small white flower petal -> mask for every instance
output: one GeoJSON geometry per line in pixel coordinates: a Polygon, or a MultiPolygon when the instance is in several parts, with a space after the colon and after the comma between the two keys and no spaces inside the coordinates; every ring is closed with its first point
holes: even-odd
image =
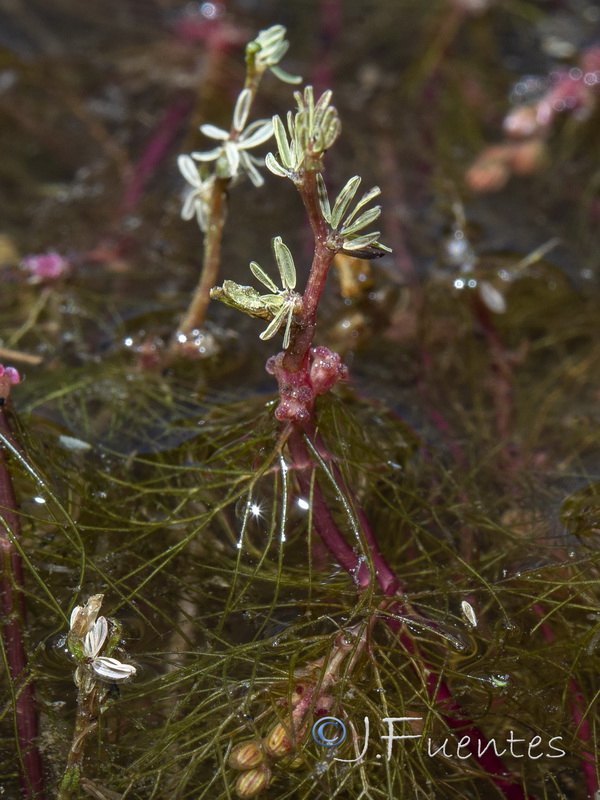
{"type": "Polygon", "coordinates": [[[293,290],[296,285],[296,272],[292,254],[288,247],[282,241],[281,237],[274,237],[272,244],[282,283],[284,290],[293,290]]]}
{"type": "Polygon", "coordinates": [[[218,140],[224,141],[228,140],[230,136],[229,132],[223,129],[211,124],[204,124],[200,126],[200,131],[206,136],[213,139],[218,140]]]}
{"type": "Polygon", "coordinates": [[[70,620],[70,628],[72,628],[76,619],[81,612],[83,608],[82,606],[78,606],[74,607],[71,613],[70,620]]]}
{"type": "Polygon", "coordinates": [[[286,325],[283,342],[283,348],[286,349],[288,348],[290,341],[291,326],[294,312],[294,308],[292,304],[290,304],[289,307],[286,325]]]}
{"type": "Polygon", "coordinates": [[[96,657],[92,663],[93,671],[100,677],[106,680],[115,681],[127,679],[136,673],[136,668],[132,665],[123,663],[111,657],[96,657]]]}
{"type": "Polygon", "coordinates": [[[183,205],[181,211],[181,218],[185,220],[191,220],[194,216],[196,209],[197,196],[195,191],[191,190],[193,191],[188,192],[184,200],[183,205]]]}
{"type": "Polygon", "coordinates": [[[362,197],[358,202],[355,207],[345,220],[345,224],[349,224],[354,218],[360,209],[373,199],[381,194],[381,190],[378,186],[374,186],[369,192],[365,193],[362,197]]]}
{"type": "Polygon", "coordinates": [[[255,41],[260,44],[263,49],[267,49],[278,43],[285,38],[286,30],[285,26],[280,24],[275,24],[267,29],[261,30],[257,36],[255,41]]]}
{"type": "Polygon", "coordinates": [[[242,151],[240,153],[240,164],[244,171],[248,174],[253,185],[258,188],[264,185],[264,180],[262,176],[255,166],[255,160],[248,154],[242,151]]]}
{"type": "Polygon", "coordinates": [[[288,310],[286,304],[282,304],[281,308],[276,312],[273,319],[263,333],[258,336],[262,340],[267,340],[274,337],[279,329],[288,310]]]}
{"type": "Polygon", "coordinates": [[[465,617],[469,623],[473,627],[477,627],[477,618],[475,612],[472,605],[468,601],[464,600],[461,603],[461,609],[465,617]]]}
{"type": "Polygon", "coordinates": [[[240,156],[236,145],[231,142],[226,142],[224,146],[224,152],[229,170],[230,177],[233,178],[237,176],[240,162],[240,156]]]}
{"type": "Polygon", "coordinates": [[[95,659],[102,648],[108,635],[108,624],[106,618],[101,615],[96,621],[91,629],[87,633],[84,640],[84,656],[95,659]]]}
{"type": "Polygon", "coordinates": [[[61,434],[58,438],[59,444],[66,449],[75,452],[85,452],[92,449],[92,445],[89,443],[77,438],[61,434]]]}
{"type": "Polygon", "coordinates": [[[331,215],[331,224],[334,229],[337,229],[342,219],[345,215],[356,193],[361,182],[360,176],[354,176],[345,185],[338,196],[334,204],[331,215]]]}
{"type": "Polygon", "coordinates": [[[290,150],[290,146],[288,142],[287,135],[283,124],[279,116],[273,116],[273,128],[278,147],[279,156],[283,165],[288,168],[292,168],[293,164],[292,154],[290,150]]]}
{"type": "Polygon", "coordinates": [[[189,155],[181,154],[177,160],[178,167],[185,180],[195,188],[199,187],[201,184],[201,180],[198,171],[198,169],[193,160],[189,155]]]}
{"type": "Polygon", "coordinates": [[[206,203],[196,198],[195,209],[196,219],[201,231],[204,233],[206,233],[208,225],[208,217],[206,203]]]}
{"type": "MultiPolygon", "coordinates": [[[[321,124],[325,114],[330,106],[333,92],[330,90],[326,90],[320,97],[314,108],[314,116],[313,123],[315,127],[319,127],[321,124]]],[[[312,87],[310,87],[311,91],[312,93],[312,87]]],[[[314,104],[314,97],[312,101],[314,104]]]]}
{"type": "Polygon", "coordinates": [[[358,217],[355,221],[348,224],[344,223],[340,231],[342,235],[346,236],[357,232],[363,228],[366,227],[379,218],[381,211],[381,206],[375,206],[375,207],[366,211],[358,217]]]}
{"type": "Polygon", "coordinates": [[[277,65],[271,66],[271,71],[278,79],[287,84],[296,85],[302,82],[302,77],[291,74],[277,65]]]}
{"type": "Polygon", "coordinates": [[[242,150],[253,148],[267,141],[273,135],[273,121],[267,120],[265,121],[261,121],[262,124],[250,133],[246,133],[250,130],[250,126],[241,136],[237,143],[237,147],[242,150]]]}
{"type": "Polygon", "coordinates": [[[252,91],[248,88],[244,88],[238,97],[234,108],[233,117],[233,128],[237,131],[241,131],[243,130],[247,120],[252,100],[252,91]]]}
{"type": "Polygon", "coordinates": [[[376,243],[379,236],[380,236],[380,232],[377,231],[370,234],[366,234],[362,236],[351,239],[343,239],[343,250],[358,250],[372,245],[376,243]]]}
{"type": "Polygon", "coordinates": [[[102,604],[104,594],[98,594],[90,597],[84,606],[78,606],[71,612],[70,629],[73,635],[81,639],[92,629],[102,604]]]}
{"type": "Polygon", "coordinates": [[[201,152],[192,152],[191,156],[194,160],[204,162],[215,160],[220,156],[223,151],[223,147],[219,147],[212,150],[201,152]]]}
{"type": "Polygon", "coordinates": [[[285,38],[286,30],[284,26],[280,25],[276,25],[259,32],[254,42],[259,45],[260,49],[255,55],[256,63],[264,68],[271,67],[277,64],[287,51],[289,44],[285,38]]]}

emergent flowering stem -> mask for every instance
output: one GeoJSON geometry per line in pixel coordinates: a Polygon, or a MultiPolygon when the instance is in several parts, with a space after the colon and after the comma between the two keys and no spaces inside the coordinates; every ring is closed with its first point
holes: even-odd
{"type": "Polygon", "coordinates": [[[265,142],[272,134],[271,120],[259,120],[246,124],[264,73],[269,69],[283,81],[294,83],[300,80],[283,71],[278,65],[289,45],[285,38],[285,27],[273,26],[258,35],[246,48],[247,67],[245,85],[236,102],[229,132],[212,125],[202,125],[200,129],[207,137],[217,140],[219,144],[211,150],[179,156],[179,169],[191,187],[184,202],[182,213],[183,219],[190,219],[195,215],[201,230],[206,234],[201,276],[191,302],[178,328],[175,343],[183,346],[192,332],[203,324],[210,298],[210,290],[216,283],[219,270],[222,238],[227,215],[226,191],[245,173],[257,188],[265,182],[256,167],[263,162],[248,151],[265,142]],[[212,174],[206,174],[207,168],[198,169],[194,161],[204,164],[215,162],[212,174]]]}
{"type": "Polygon", "coordinates": [[[221,255],[222,237],[227,215],[226,202],[226,190],[230,179],[216,178],[212,184],[212,188],[206,204],[207,228],[205,238],[203,263],[200,279],[194,292],[191,303],[179,325],[177,336],[179,343],[183,344],[194,329],[198,328],[204,321],[208,304],[210,300],[210,290],[214,285],[218,277],[221,255]]]}
{"type": "Polygon", "coordinates": [[[109,682],[125,680],[136,674],[135,666],[116,660],[111,654],[120,637],[121,629],[118,624],[98,615],[102,604],[103,594],[91,596],[85,605],[75,607],[71,614],[67,645],[78,664],[75,674],[75,681],[78,691],[75,727],[66,767],[59,789],[58,800],[73,800],[79,793],[85,745],[90,736],[97,727],[98,719],[109,690],[109,682]]]}
{"type": "Polygon", "coordinates": [[[303,298],[303,310],[292,332],[291,340],[282,365],[291,372],[297,372],[306,361],[306,356],[313,342],[316,326],[317,310],[335,254],[327,245],[329,228],[320,211],[316,178],[317,172],[313,170],[306,170],[302,180],[297,186],[309,218],[314,237],[315,246],[313,260],[303,298]]]}

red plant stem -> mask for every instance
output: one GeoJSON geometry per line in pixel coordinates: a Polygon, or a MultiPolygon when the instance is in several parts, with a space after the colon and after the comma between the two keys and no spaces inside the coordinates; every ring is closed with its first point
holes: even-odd
{"type": "MultiPolygon", "coordinates": [[[[319,484],[316,479],[312,485],[305,468],[299,468],[295,473],[302,492],[308,497],[312,489],[313,503],[313,522],[321,539],[343,568],[352,575],[359,589],[364,590],[371,584],[371,577],[368,563],[357,554],[340,531],[328,507],[319,484]]],[[[354,509],[375,571],[375,576],[382,592],[387,597],[396,596],[401,588],[401,583],[385,559],[362,508],[354,509]]],[[[301,431],[294,427],[288,441],[293,461],[297,465],[310,464],[310,456],[301,431]]],[[[350,492],[337,465],[331,460],[332,470],[336,481],[346,496],[351,497],[350,492]]],[[[319,451],[329,456],[321,439],[311,431],[310,435],[319,451]]]]}
{"type": "MultiPolygon", "coordinates": [[[[574,678],[570,678],[569,687],[571,714],[578,737],[585,746],[589,746],[589,751],[583,751],[582,765],[589,797],[591,799],[596,797],[599,786],[596,768],[597,760],[593,752],[593,738],[590,724],[585,715],[585,701],[581,689],[574,678]]],[[[547,644],[552,644],[555,639],[554,631],[549,624],[542,622],[540,626],[543,636],[547,644]]],[[[533,609],[543,620],[546,616],[545,609],[539,604],[534,604],[533,609]]]]}
{"type": "Polygon", "coordinates": [[[302,367],[307,368],[306,356],[312,344],[316,326],[317,309],[335,254],[326,244],[329,233],[329,228],[320,211],[317,189],[316,174],[321,167],[320,160],[314,165],[315,169],[307,166],[302,179],[296,184],[308,214],[315,241],[314,256],[305,291],[303,295],[303,309],[299,320],[292,330],[292,337],[282,365],[291,372],[298,372],[302,367]]]}
{"type": "MultiPolygon", "coordinates": [[[[24,579],[22,558],[11,540],[20,536],[21,529],[12,481],[7,465],[4,449],[0,445],[0,555],[2,560],[0,576],[0,600],[2,612],[1,633],[15,698],[15,720],[19,747],[23,797],[43,800],[43,769],[40,754],[37,748],[38,723],[34,687],[30,677],[23,634],[26,610],[23,593],[24,579]]],[[[0,433],[7,439],[13,439],[6,414],[3,404],[0,408],[0,433]]]]}
{"type": "MultiPolygon", "coordinates": [[[[369,551],[375,570],[376,578],[383,594],[387,597],[395,596],[403,590],[403,586],[393,570],[384,557],[374,533],[362,508],[356,506],[355,512],[369,551]]],[[[332,470],[337,483],[348,497],[352,496],[337,464],[332,460],[332,470]]]]}
{"type": "MultiPolygon", "coordinates": [[[[312,493],[314,526],[323,542],[338,562],[354,579],[359,589],[364,590],[369,586],[371,579],[368,564],[362,560],[348,543],[336,524],[330,511],[317,481],[311,484],[311,480],[305,467],[301,467],[294,472],[301,491],[308,498],[312,493]]],[[[288,441],[291,456],[294,463],[303,465],[311,462],[302,434],[299,429],[294,428],[288,441]]]]}

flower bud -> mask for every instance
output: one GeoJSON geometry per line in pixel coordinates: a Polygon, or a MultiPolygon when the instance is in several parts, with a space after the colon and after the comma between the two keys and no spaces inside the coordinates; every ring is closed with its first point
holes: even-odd
{"type": "Polygon", "coordinates": [[[258,766],[262,763],[264,756],[259,743],[255,740],[247,740],[234,747],[229,757],[229,764],[233,769],[242,770],[249,770],[258,766]]]}
{"type": "Polygon", "coordinates": [[[236,784],[236,792],[239,798],[250,798],[255,796],[267,788],[271,778],[271,772],[265,765],[243,772],[239,777],[236,784]]]}

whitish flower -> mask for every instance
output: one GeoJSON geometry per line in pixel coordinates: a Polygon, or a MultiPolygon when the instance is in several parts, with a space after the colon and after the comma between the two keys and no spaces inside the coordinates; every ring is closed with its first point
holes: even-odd
{"type": "Polygon", "coordinates": [[[328,239],[328,245],[331,249],[364,258],[374,258],[392,250],[378,241],[380,235],[379,231],[357,235],[364,229],[378,219],[381,213],[381,206],[378,205],[363,211],[364,207],[380,194],[380,187],[374,187],[359,200],[350,212],[350,208],[362,179],[358,175],[351,178],[343,188],[331,208],[325,184],[320,173],[316,176],[320,208],[324,218],[331,226],[331,233],[328,239]]]}
{"type": "Polygon", "coordinates": [[[196,216],[200,229],[206,233],[209,213],[208,208],[215,178],[212,176],[205,180],[201,178],[196,164],[189,155],[180,155],[177,162],[180,172],[191,187],[184,200],[180,216],[185,220],[189,220],[196,216]]]}
{"type": "Polygon", "coordinates": [[[289,42],[285,39],[286,29],[283,25],[276,25],[259,32],[258,36],[246,46],[246,54],[249,65],[253,66],[257,73],[262,74],[269,68],[277,78],[287,83],[300,83],[301,77],[291,75],[278,66],[289,47],[289,42]]]}
{"type": "MultiPolygon", "coordinates": [[[[100,678],[113,681],[122,680],[130,677],[136,673],[136,669],[133,665],[125,664],[113,658],[99,655],[105,644],[108,634],[108,623],[106,618],[98,615],[104,595],[98,594],[89,598],[85,606],[76,606],[71,613],[70,621],[69,640],[72,652],[100,678]]],[[[89,682],[84,667],[80,666],[77,671],[78,686],[87,686],[89,682]]]]}
{"type": "Polygon", "coordinates": [[[108,624],[106,618],[101,615],[86,634],[84,641],[84,657],[96,675],[103,679],[115,681],[128,678],[136,673],[136,669],[133,665],[125,664],[111,657],[102,656],[98,655],[105,643],[108,633],[108,624]]]}
{"type": "Polygon", "coordinates": [[[300,295],[294,291],[296,284],[296,271],[291,253],[280,237],[274,237],[272,244],[282,283],[281,290],[262,268],[254,261],[250,263],[250,268],[255,277],[273,293],[260,296],[262,302],[273,315],[273,319],[259,338],[266,340],[272,338],[282,326],[284,319],[286,319],[286,324],[283,343],[284,349],[288,347],[290,340],[291,323],[294,315],[300,312],[302,307],[302,301],[300,295]]]}
{"type": "Polygon", "coordinates": [[[234,179],[242,172],[246,172],[255,186],[263,186],[264,180],[255,166],[264,164],[262,160],[255,157],[246,151],[267,141],[272,135],[273,125],[271,120],[258,120],[245,127],[252,99],[251,89],[244,89],[237,99],[233,116],[233,124],[230,132],[210,124],[201,125],[200,130],[206,136],[221,142],[219,146],[208,151],[194,152],[190,155],[195,161],[205,162],[216,161],[216,176],[223,178],[234,179]]]}

